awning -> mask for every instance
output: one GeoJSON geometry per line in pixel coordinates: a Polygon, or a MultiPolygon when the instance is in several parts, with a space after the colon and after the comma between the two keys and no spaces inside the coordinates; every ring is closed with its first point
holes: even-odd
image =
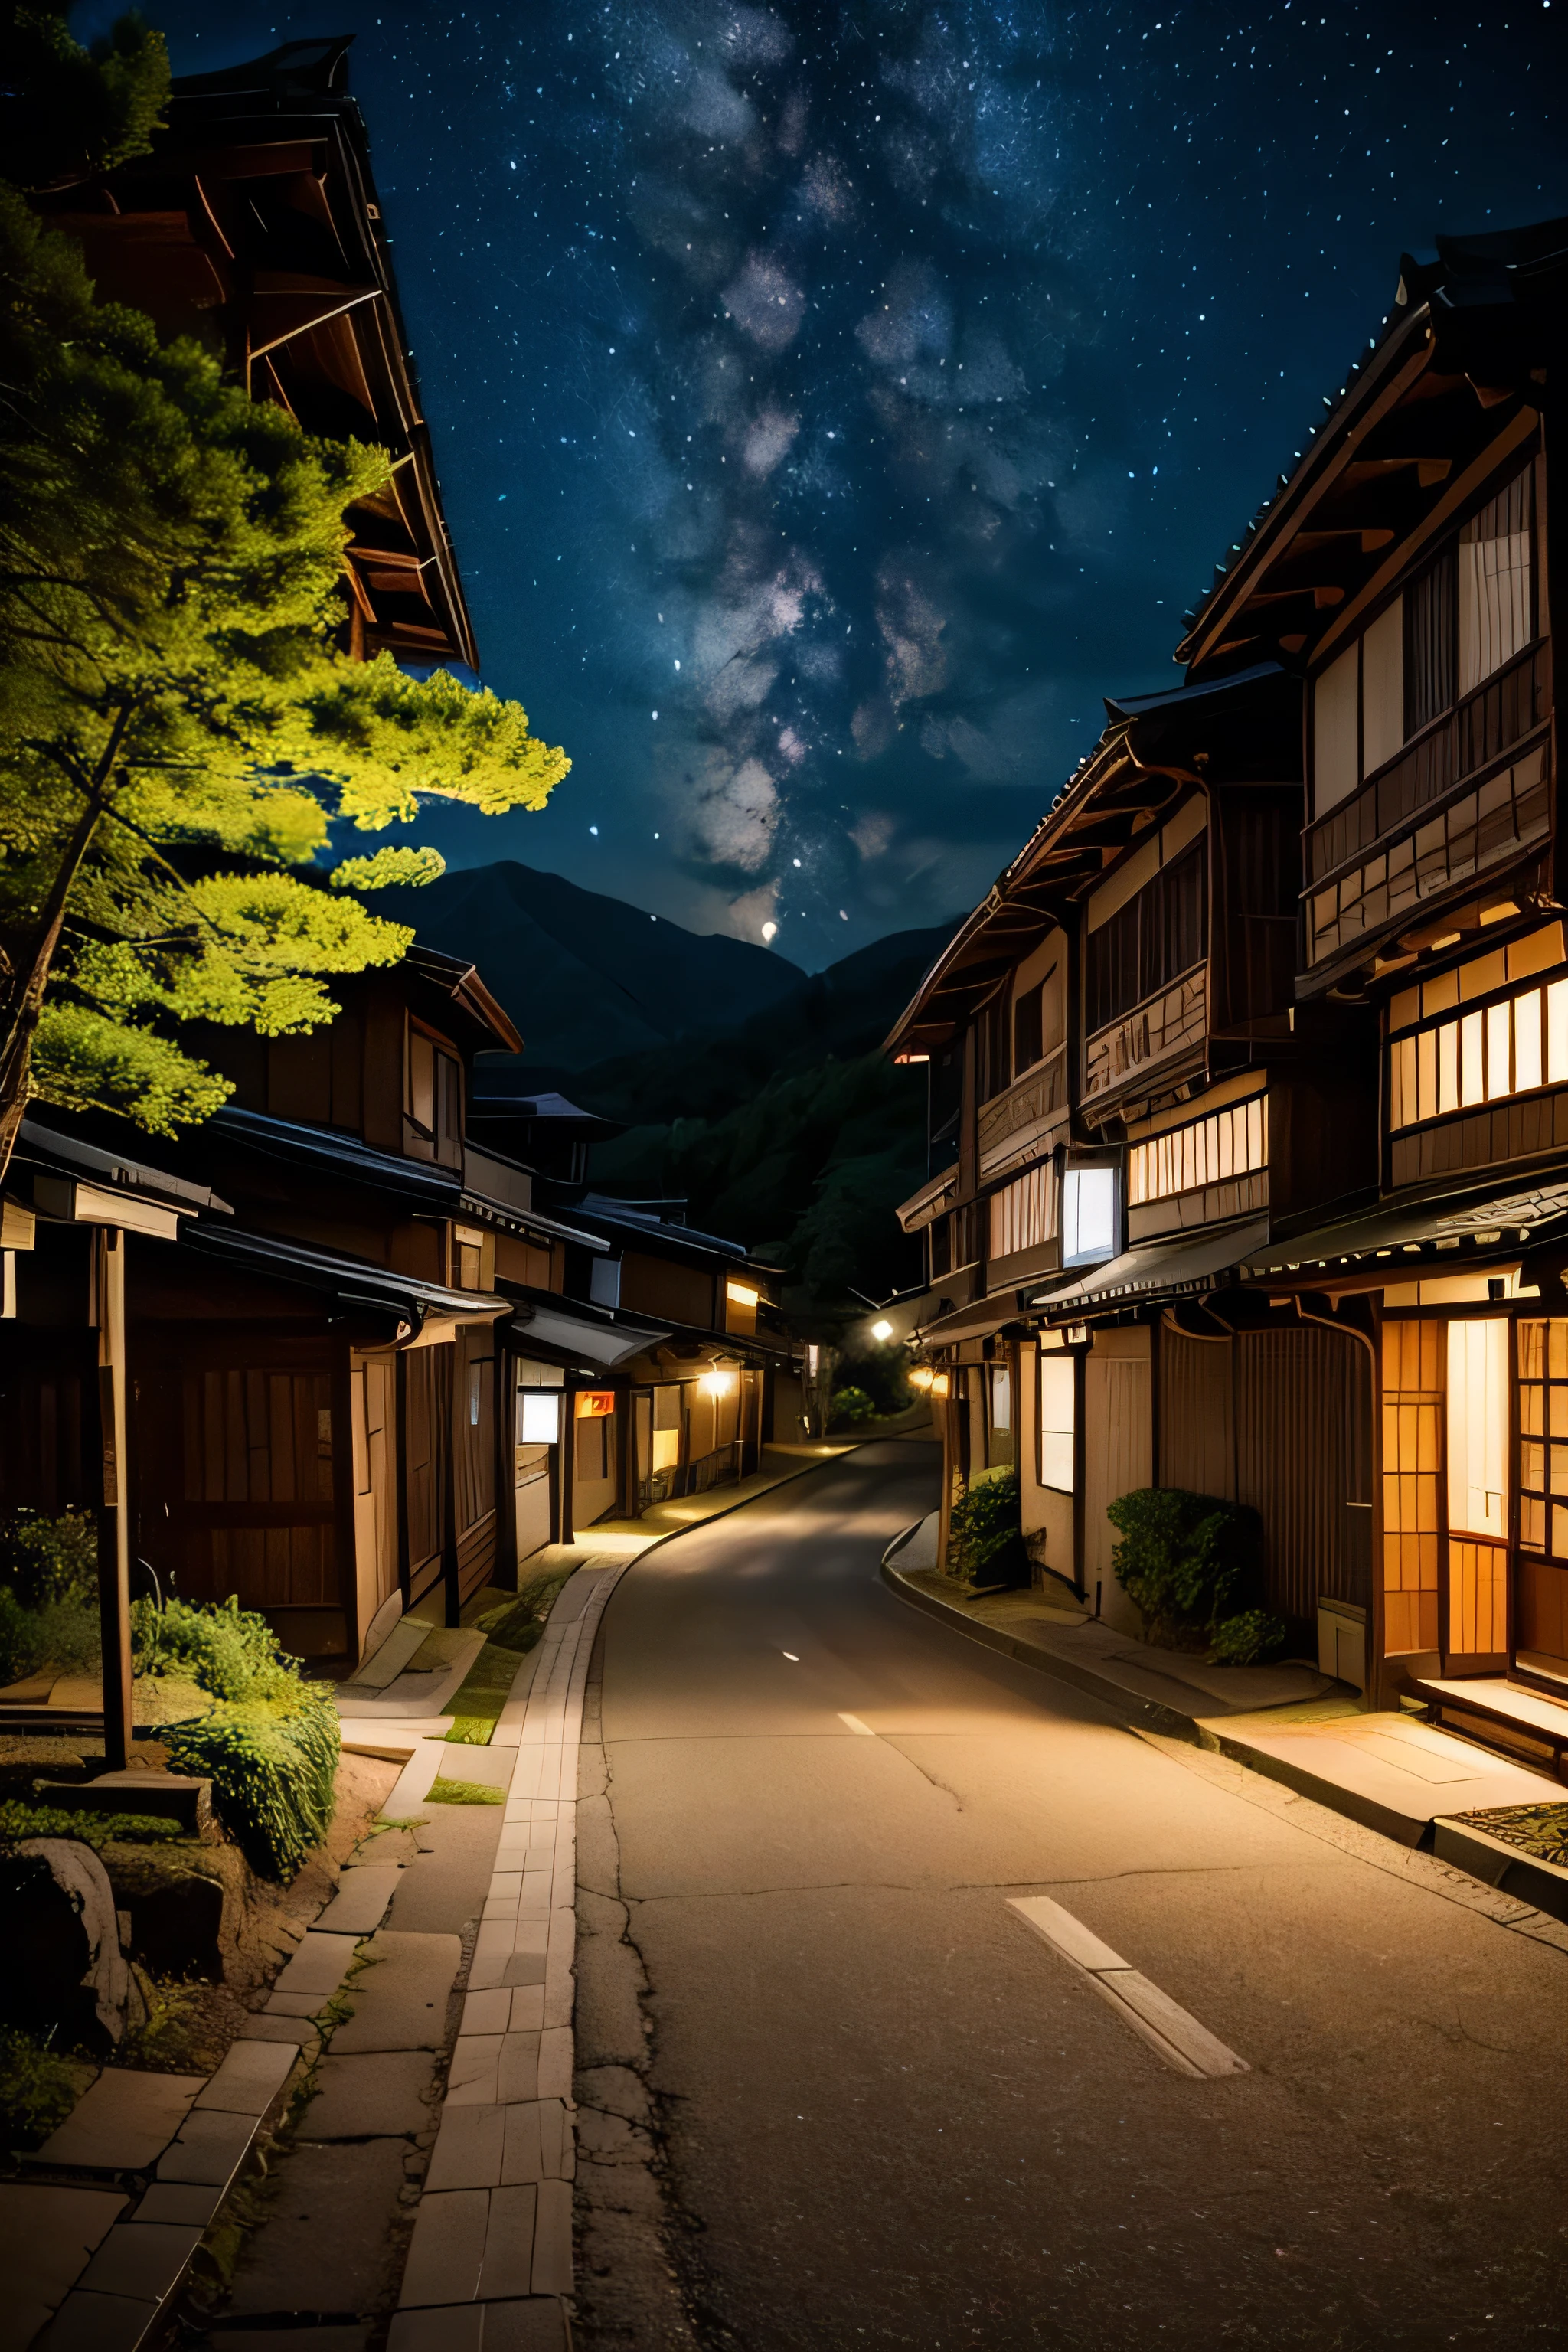
{"type": "Polygon", "coordinates": [[[1007,1325],[1018,1319],[1026,1304],[1027,1294],[1013,1286],[953,1309],[928,1324],[915,1326],[911,1335],[923,1346],[955,1344],[966,1339],[991,1337],[1007,1325]]]}
{"type": "Polygon", "coordinates": [[[575,1301],[569,1302],[553,1294],[536,1294],[532,1299],[511,1302],[515,1314],[506,1334],[514,1349],[595,1374],[607,1372],[670,1338],[669,1328],[630,1324],[594,1314],[592,1308],[575,1301]]]}
{"type": "Polygon", "coordinates": [[[1160,1293],[1181,1295],[1213,1288],[1216,1277],[1268,1247],[1268,1219],[1259,1218],[1242,1224],[1190,1236],[1168,1236],[1136,1246],[1089,1272],[1075,1284],[1034,1296],[1029,1303],[1052,1313],[1083,1310],[1160,1293]]]}
{"type": "Polygon", "coordinates": [[[1292,1237],[1254,1246],[1238,1269],[1245,1278],[1363,1268],[1363,1261],[1398,1257],[1426,1259],[1434,1270],[1449,1270],[1480,1253],[1489,1257],[1554,1236],[1568,1216],[1568,1178],[1549,1180],[1500,1195],[1471,1192],[1456,1199],[1453,1192],[1422,1203],[1382,1203],[1360,1215],[1292,1237]]]}
{"type": "Polygon", "coordinates": [[[227,1227],[194,1222],[182,1224],[178,1246],[216,1258],[238,1271],[312,1289],[342,1308],[366,1309],[389,1316],[411,1333],[418,1333],[427,1321],[491,1319],[507,1312],[511,1302],[495,1293],[458,1290],[289,1241],[227,1227]]]}

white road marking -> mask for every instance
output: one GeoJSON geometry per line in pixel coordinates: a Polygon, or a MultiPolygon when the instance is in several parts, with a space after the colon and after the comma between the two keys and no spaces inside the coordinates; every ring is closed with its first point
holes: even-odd
{"type": "Polygon", "coordinates": [[[1194,2078],[1214,2078],[1251,2071],[1248,2065],[1187,2011],[1126,1962],[1080,1921],[1048,1897],[1009,1898],[1009,1906],[1057,1954],[1085,1977],[1122,2019],[1173,2070],[1194,2078]]]}
{"type": "Polygon", "coordinates": [[[840,1711],[839,1718],[851,1731],[860,1735],[874,1738],[878,1736],[872,1728],[855,1714],[840,1711]]]}

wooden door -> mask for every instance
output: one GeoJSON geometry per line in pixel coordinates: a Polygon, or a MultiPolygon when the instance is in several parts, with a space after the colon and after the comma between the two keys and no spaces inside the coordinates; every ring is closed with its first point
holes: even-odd
{"type": "Polygon", "coordinates": [[[418,1603],[442,1577],[452,1412],[453,1345],[447,1342],[412,1349],[402,1358],[405,1507],[406,1517],[409,1606],[418,1603]]]}
{"type": "Polygon", "coordinates": [[[286,1648],[306,1657],[346,1656],[356,1596],[340,1540],[339,1480],[349,1481],[351,1448],[337,1461],[331,1342],[229,1335],[205,1340],[184,1331],[168,1348],[154,1345],[142,1359],[133,1394],[139,1478],[138,1547],[169,1588],[189,1601],[237,1599],[242,1608],[265,1613],[286,1648]]]}
{"type": "Polygon", "coordinates": [[[350,1377],[353,1430],[356,1585],[358,1593],[358,1622],[362,1643],[382,1605],[392,1596],[398,1584],[396,1501],[393,1476],[394,1440],[394,1366],[390,1358],[351,1356],[350,1377]]]}
{"type": "Polygon", "coordinates": [[[1372,1490],[1372,1360],[1366,1345],[1352,1334],[1312,1324],[1238,1333],[1236,1344],[1237,1500],[1258,1512],[1263,1530],[1266,1605],[1289,1623],[1295,1641],[1315,1648],[1317,1601],[1331,1597],[1365,1611],[1371,1602],[1372,1490]]]}
{"type": "Polygon", "coordinates": [[[497,1522],[496,1352],[493,1328],[488,1324],[459,1329],[455,1361],[454,1518],[458,1599],[464,1602],[490,1580],[495,1565],[497,1522]]]}
{"type": "Polygon", "coordinates": [[[1513,1598],[1512,1657],[1516,1670],[1559,1690],[1568,1679],[1568,1319],[1529,1319],[1518,1324],[1519,1522],[1513,1598]]]}

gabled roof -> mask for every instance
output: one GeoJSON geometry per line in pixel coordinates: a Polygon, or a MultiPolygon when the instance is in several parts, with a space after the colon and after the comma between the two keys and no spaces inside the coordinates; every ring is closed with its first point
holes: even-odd
{"type": "Polygon", "coordinates": [[[254,395],[287,407],[308,431],[380,445],[396,467],[390,486],[349,510],[355,536],[347,551],[355,641],[414,663],[477,665],[477,650],[444,512],[363,118],[347,91],[348,36],[296,41],[226,72],[178,78],[152,150],[115,169],[37,198],[43,217],[79,239],[101,295],[149,311],[163,331],[220,341],[229,369],[254,395]]]}
{"type": "Polygon", "coordinates": [[[1289,761],[1299,777],[1300,743],[1295,720],[1299,683],[1280,664],[1269,660],[1228,677],[1106,703],[1109,723],[1093,752],[1071,777],[1033,835],[938,958],[883,1046],[889,1054],[937,1050],[964,1026],[1009,971],[1057,925],[1069,921],[1073,905],[1156,813],[1200,776],[1255,767],[1258,781],[1272,781],[1289,761]]]}
{"type": "Polygon", "coordinates": [[[1273,657],[1305,664],[1346,629],[1363,602],[1379,592],[1386,568],[1426,524],[1436,528],[1468,492],[1470,472],[1511,428],[1522,441],[1539,414],[1538,373],[1563,347],[1568,281],[1568,222],[1555,221],[1478,237],[1441,237],[1429,259],[1404,256],[1394,309],[1363,358],[1353,362],[1338,394],[1323,396],[1324,416],[1216,571],[1214,584],[1194,610],[1175,656],[1193,675],[1273,657]]]}
{"type": "Polygon", "coordinates": [[[483,981],[474,964],[437,951],[416,940],[405,952],[405,964],[446,997],[456,1010],[464,1014],[483,1041],[477,1050],[494,1050],[493,1040],[507,1053],[521,1053],[525,1044],[508,1014],[483,981]]]}

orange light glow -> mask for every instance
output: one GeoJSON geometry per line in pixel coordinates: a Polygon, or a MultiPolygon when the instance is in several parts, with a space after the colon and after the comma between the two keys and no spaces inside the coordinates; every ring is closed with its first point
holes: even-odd
{"type": "Polygon", "coordinates": [[[615,1411],[615,1392],[606,1391],[585,1391],[577,1392],[574,1410],[575,1418],[586,1420],[612,1416],[615,1411]]]}

